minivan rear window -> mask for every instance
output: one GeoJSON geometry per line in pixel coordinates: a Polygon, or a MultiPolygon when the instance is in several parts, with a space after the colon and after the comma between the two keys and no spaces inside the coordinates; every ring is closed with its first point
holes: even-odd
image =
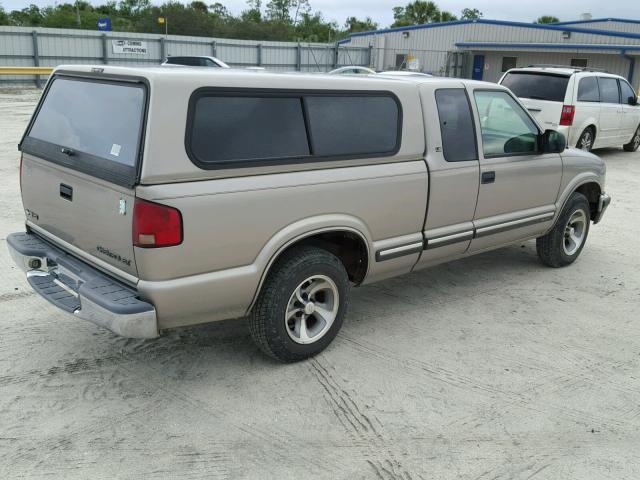
{"type": "Polygon", "coordinates": [[[146,96],[145,87],[141,84],[98,81],[84,78],[54,77],[21,145],[22,151],[76,170],[127,186],[134,185],[136,176],[146,96]]]}
{"type": "Polygon", "coordinates": [[[517,97],[549,101],[563,102],[564,100],[569,79],[568,76],[534,72],[511,72],[506,74],[501,84],[509,88],[517,97]]]}

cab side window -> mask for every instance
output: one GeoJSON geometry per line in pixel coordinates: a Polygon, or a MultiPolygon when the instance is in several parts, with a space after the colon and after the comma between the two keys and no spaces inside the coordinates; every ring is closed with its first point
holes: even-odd
{"type": "Polygon", "coordinates": [[[596,77],[587,77],[580,79],[578,87],[578,96],[577,100],[583,102],[600,102],[600,95],[598,86],[598,82],[596,77]]]}
{"type": "Polygon", "coordinates": [[[480,120],[484,157],[493,157],[534,154],[538,152],[538,140],[539,130],[533,121],[524,110],[508,93],[501,91],[476,90],[474,96],[480,120]]]}
{"type": "Polygon", "coordinates": [[[450,162],[478,160],[475,134],[471,110],[465,90],[461,89],[439,89],[435,93],[441,131],[443,154],[446,161],[450,162]]]}

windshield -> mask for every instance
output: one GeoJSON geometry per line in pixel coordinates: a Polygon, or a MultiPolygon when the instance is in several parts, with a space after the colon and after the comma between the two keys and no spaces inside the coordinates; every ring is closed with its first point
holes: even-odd
{"type": "Polygon", "coordinates": [[[569,78],[568,76],[534,72],[508,72],[501,83],[504,86],[508,87],[517,97],[559,102],[563,102],[564,100],[569,78]]]}

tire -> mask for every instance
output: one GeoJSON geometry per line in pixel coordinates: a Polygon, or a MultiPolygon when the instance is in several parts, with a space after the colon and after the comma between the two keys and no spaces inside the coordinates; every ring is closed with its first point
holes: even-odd
{"type": "Polygon", "coordinates": [[[590,224],[590,207],[587,199],[582,193],[574,192],[565,205],[552,230],[542,237],[537,238],[536,247],[538,256],[545,265],[556,268],[566,266],[574,262],[580,254],[586,242],[590,224]]]}
{"type": "Polygon", "coordinates": [[[250,315],[249,324],[252,337],[259,348],[268,356],[284,362],[294,362],[306,359],[317,354],[326,348],[335,337],[340,329],[347,310],[350,285],[348,275],[342,262],[334,255],[320,248],[309,246],[293,247],[276,261],[268,275],[250,315]]]}
{"type": "Polygon", "coordinates": [[[624,151],[631,152],[637,151],[640,146],[640,126],[638,126],[631,141],[623,146],[624,151]]]}
{"type": "Polygon", "coordinates": [[[576,148],[591,152],[595,139],[595,132],[593,127],[587,127],[582,133],[577,141],[576,148]]]}

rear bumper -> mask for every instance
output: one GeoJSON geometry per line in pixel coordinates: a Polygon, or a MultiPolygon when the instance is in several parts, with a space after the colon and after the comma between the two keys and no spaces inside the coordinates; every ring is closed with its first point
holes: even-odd
{"type": "Polygon", "coordinates": [[[599,198],[598,205],[598,209],[593,221],[594,224],[596,224],[600,221],[611,201],[611,197],[606,193],[602,193],[599,198]]]}
{"type": "Polygon", "coordinates": [[[108,276],[86,263],[64,252],[33,233],[13,233],[7,237],[8,248],[16,264],[26,273],[27,279],[34,290],[57,307],[78,317],[110,330],[119,335],[132,338],[154,338],[158,336],[158,327],[156,311],[153,305],[138,298],[138,292],[108,276]]]}

